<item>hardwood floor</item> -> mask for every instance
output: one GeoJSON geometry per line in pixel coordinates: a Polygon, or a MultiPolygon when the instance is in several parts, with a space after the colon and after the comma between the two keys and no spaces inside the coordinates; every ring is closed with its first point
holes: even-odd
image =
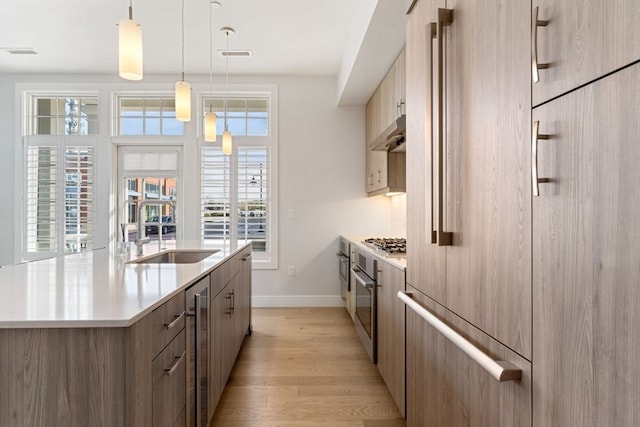
{"type": "Polygon", "coordinates": [[[276,427],[310,426],[353,427],[401,427],[405,424],[375,366],[370,362],[362,345],[358,340],[352,321],[344,308],[253,308],[253,334],[246,339],[212,422],[213,427],[276,427]]]}

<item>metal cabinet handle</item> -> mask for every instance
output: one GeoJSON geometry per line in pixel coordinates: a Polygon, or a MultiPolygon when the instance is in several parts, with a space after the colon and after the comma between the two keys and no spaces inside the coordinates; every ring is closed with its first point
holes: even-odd
{"type": "Polygon", "coordinates": [[[551,181],[547,178],[538,178],[537,155],[537,150],[538,140],[546,140],[550,139],[550,135],[540,134],[539,131],[539,121],[534,121],[532,128],[532,140],[531,144],[532,158],[532,165],[531,169],[532,179],[532,186],[533,196],[538,197],[539,195],[539,183],[547,183],[551,181]]]}
{"type": "Polygon", "coordinates": [[[431,113],[431,130],[429,139],[430,143],[431,177],[431,243],[436,245],[438,233],[435,228],[434,217],[435,219],[434,210],[434,138],[433,125],[435,121],[434,118],[433,97],[433,67],[434,61],[433,40],[437,38],[437,23],[430,23],[428,26],[426,45],[429,46],[429,64],[430,70],[429,74],[428,91],[430,95],[429,103],[430,101],[429,109],[431,113]]]}
{"type": "Polygon", "coordinates": [[[531,31],[531,44],[532,66],[532,78],[534,83],[539,82],[539,69],[547,69],[550,65],[547,63],[543,63],[539,64],[537,57],[537,28],[541,26],[543,27],[547,25],[549,21],[547,20],[538,20],[539,7],[537,5],[533,10],[532,18],[531,31]]]}
{"type": "Polygon", "coordinates": [[[352,272],[353,272],[357,282],[367,289],[372,289],[374,285],[373,281],[363,279],[361,276],[363,274],[358,270],[352,268],[352,272]]]}
{"type": "Polygon", "coordinates": [[[242,261],[245,262],[251,259],[252,257],[252,253],[247,254],[246,256],[242,257],[242,261]]]}
{"type": "Polygon", "coordinates": [[[522,370],[510,362],[501,360],[497,361],[493,359],[469,341],[455,331],[412,298],[410,293],[402,291],[398,291],[397,296],[402,301],[413,311],[448,339],[453,344],[466,354],[486,371],[495,379],[500,382],[518,380],[522,379],[522,370]]]}
{"type": "Polygon", "coordinates": [[[165,323],[165,326],[167,330],[171,329],[177,325],[179,324],[182,319],[186,314],[186,311],[183,311],[183,312],[175,316],[175,320],[169,323],[165,323]]]}
{"type": "Polygon", "coordinates": [[[166,374],[167,376],[171,376],[177,369],[184,357],[186,353],[185,349],[180,356],[176,356],[174,361],[172,365],[170,367],[166,368],[165,369],[166,374]]]}
{"type": "Polygon", "coordinates": [[[438,46],[438,170],[438,218],[437,241],[438,246],[448,246],[452,244],[452,233],[444,231],[444,100],[445,92],[443,71],[444,73],[444,26],[450,26],[453,22],[453,10],[440,8],[438,10],[437,34],[438,46]]]}

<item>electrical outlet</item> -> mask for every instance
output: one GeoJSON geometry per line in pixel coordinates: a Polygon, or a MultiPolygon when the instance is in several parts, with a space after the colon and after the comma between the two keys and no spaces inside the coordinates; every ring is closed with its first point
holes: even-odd
{"type": "Polygon", "coordinates": [[[293,265],[289,266],[288,267],[288,276],[291,277],[295,276],[295,266],[291,266],[293,265]]]}
{"type": "Polygon", "coordinates": [[[289,209],[288,212],[288,218],[291,219],[295,219],[296,217],[296,213],[295,209],[289,209]]]}

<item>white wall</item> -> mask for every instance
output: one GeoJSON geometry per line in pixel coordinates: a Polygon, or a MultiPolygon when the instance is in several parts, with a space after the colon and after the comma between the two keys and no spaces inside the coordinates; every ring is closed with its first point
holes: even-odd
{"type": "MultiPolygon", "coordinates": [[[[328,77],[243,77],[230,79],[232,83],[278,84],[279,100],[279,268],[275,270],[254,270],[254,304],[262,306],[313,306],[341,304],[336,258],[337,238],[340,234],[404,234],[396,213],[404,211],[402,198],[393,201],[385,196],[367,198],[365,191],[365,116],[364,107],[336,107],[336,79],[328,77]],[[295,277],[288,277],[288,266],[295,266],[295,277]],[[296,219],[288,219],[289,209],[295,209],[296,219]]],[[[114,76],[90,76],[30,75],[20,76],[0,75],[0,142],[2,149],[0,160],[0,181],[3,185],[3,200],[13,203],[16,194],[15,189],[22,182],[15,178],[14,159],[19,146],[15,140],[15,126],[21,122],[15,110],[15,84],[28,82],[95,83],[112,83],[121,84],[120,90],[136,90],[136,83],[123,82],[114,76]]],[[[3,203],[0,212],[0,266],[19,261],[15,251],[14,210],[3,203]]],[[[166,91],[171,89],[176,76],[144,76],[147,83],[166,83],[166,91]]],[[[207,83],[208,76],[188,78],[193,83],[207,83]]]]}

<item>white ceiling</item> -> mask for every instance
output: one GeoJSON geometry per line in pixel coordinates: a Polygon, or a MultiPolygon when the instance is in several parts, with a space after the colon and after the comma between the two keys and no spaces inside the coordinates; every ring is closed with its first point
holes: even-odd
{"type": "MultiPolygon", "coordinates": [[[[252,56],[247,58],[230,57],[228,70],[231,75],[273,75],[336,76],[338,80],[337,102],[342,105],[364,104],[404,44],[405,0],[219,0],[223,7],[213,9],[213,35],[214,51],[226,48],[226,39],[220,29],[227,25],[237,31],[229,37],[229,49],[252,50],[252,56]]],[[[80,73],[117,74],[117,22],[128,15],[129,0],[0,0],[0,73],[80,73]],[[10,55],[7,48],[32,48],[38,55],[10,55]]],[[[181,67],[181,0],[133,0],[134,20],[142,24],[145,74],[179,74],[181,67]]],[[[190,74],[209,74],[209,0],[185,0],[185,47],[184,54],[186,81],[190,74]]],[[[225,74],[225,59],[216,52],[214,56],[214,75],[220,76],[225,74]]]]}

